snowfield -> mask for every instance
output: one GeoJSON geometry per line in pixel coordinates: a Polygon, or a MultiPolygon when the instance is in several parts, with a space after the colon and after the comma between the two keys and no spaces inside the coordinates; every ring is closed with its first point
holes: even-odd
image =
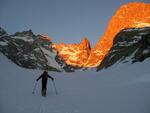
{"type": "Polygon", "coordinates": [[[14,64],[4,56],[0,53],[0,65],[1,63],[0,70],[0,113],[150,113],[150,59],[146,59],[144,62],[132,64],[132,65],[128,63],[124,64],[116,64],[108,69],[97,72],[94,70],[89,70],[84,72],[80,71],[72,73],[68,73],[62,72],[64,73],[49,72],[49,75],[54,76],[56,85],[58,91],[58,95],[56,95],[53,85],[51,80],[48,81],[48,85],[47,97],[42,97],[40,93],[41,81],[39,81],[34,94],[32,93],[36,78],[43,72],[39,70],[30,70],[21,68],[14,64]]]}

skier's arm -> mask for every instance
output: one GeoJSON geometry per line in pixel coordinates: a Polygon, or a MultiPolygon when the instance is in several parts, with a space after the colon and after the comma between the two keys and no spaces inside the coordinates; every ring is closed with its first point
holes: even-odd
{"type": "Polygon", "coordinates": [[[52,80],[54,80],[54,78],[49,75],[47,76],[52,80]]]}
{"type": "Polygon", "coordinates": [[[37,81],[42,78],[42,75],[35,80],[37,81]]]}

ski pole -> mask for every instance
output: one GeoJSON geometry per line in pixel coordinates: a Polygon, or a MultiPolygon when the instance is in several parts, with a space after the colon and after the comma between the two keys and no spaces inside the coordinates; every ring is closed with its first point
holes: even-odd
{"type": "Polygon", "coordinates": [[[34,94],[37,84],[37,81],[36,81],[33,89],[32,94],[34,94]]]}
{"type": "Polygon", "coordinates": [[[58,94],[56,87],[55,82],[52,80],[55,91],[56,95],[58,94]]]}

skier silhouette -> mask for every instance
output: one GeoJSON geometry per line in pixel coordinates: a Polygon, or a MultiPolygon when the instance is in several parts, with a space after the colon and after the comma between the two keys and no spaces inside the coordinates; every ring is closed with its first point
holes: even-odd
{"type": "Polygon", "coordinates": [[[48,75],[48,71],[45,70],[40,77],[39,77],[35,80],[37,81],[42,78],[41,82],[42,84],[42,89],[41,90],[42,96],[46,96],[47,85],[47,81],[49,77],[53,82],[54,78],[48,75]]]}

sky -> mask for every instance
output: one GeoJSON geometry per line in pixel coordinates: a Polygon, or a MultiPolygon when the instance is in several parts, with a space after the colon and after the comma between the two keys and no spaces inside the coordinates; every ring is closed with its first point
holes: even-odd
{"type": "MultiPolygon", "coordinates": [[[[137,1],[135,0],[0,0],[0,27],[4,28],[6,30],[8,34],[13,34],[18,31],[23,31],[31,29],[35,34],[46,34],[52,38],[52,41],[57,43],[64,42],[68,44],[69,43],[77,43],[81,42],[84,37],[87,37],[90,42],[92,47],[96,44],[105,31],[105,30],[107,26],[108,22],[114,14],[117,9],[123,4],[130,2],[137,1]]],[[[148,3],[150,1],[148,0],[137,0],[148,3]]]]}

